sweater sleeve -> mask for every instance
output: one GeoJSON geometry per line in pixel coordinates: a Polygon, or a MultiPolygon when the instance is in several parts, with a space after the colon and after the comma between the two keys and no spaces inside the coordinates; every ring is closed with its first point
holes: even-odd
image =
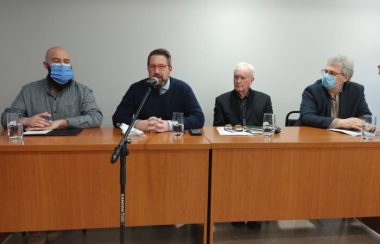
{"type": "Polygon", "coordinates": [[[190,86],[187,86],[187,88],[185,92],[184,105],[185,105],[184,110],[184,129],[186,130],[198,128],[202,128],[204,125],[205,120],[204,115],[198,101],[197,100],[190,86]]]}
{"type": "Polygon", "coordinates": [[[117,127],[117,124],[120,123],[130,124],[132,120],[133,115],[135,111],[135,108],[133,98],[136,94],[135,95],[136,92],[133,85],[130,88],[123,97],[122,100],[118,106],[112,117],[113,122],[113,126],[117,127]]]}

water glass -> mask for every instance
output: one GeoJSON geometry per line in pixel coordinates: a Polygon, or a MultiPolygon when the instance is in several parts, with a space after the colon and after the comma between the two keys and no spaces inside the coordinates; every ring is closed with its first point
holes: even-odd
{"type": "Polygon", "coordinates": [[[263,120],[263,134],[264,138],[269,138],[273,137],[275,130],[275,115],[272,113],[264,113],[263,120]]]}
{"type": "Polygon", "coordinates": [[[21,114],[17,113],[8,113],[7,116],[7,126],[8,138],[11,140],[22,140],[23,136],[23,126],[21,122],[21,114]]]}
{"type": "Polygon", "coordinates": [[[376,128],[377,120],[376,116],[370,115],[363,115],[361,118],[362,122],[361,137],[362,140],[368,140],[373,138],[376,134],[376,128]]]}
{"type": "Polygon", "coordinates": [[[175,136],[181,136],[183,134],[184,130],[184,114],[180,112],[173,112],[172,123],[173,129],[172,127],[175,136]]]}

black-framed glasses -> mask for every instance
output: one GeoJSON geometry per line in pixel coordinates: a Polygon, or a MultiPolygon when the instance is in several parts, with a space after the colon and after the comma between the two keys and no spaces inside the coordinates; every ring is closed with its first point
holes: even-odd
{"type": "Polygon", "coordinates": [[[343,73],[337,73],[334,71],[326,69],[322,69],[321,72],[322,73],[328,74],[334,76],[338,76],[336,75],[342,74],[343,76],[343,73]]]}
{"type": "Polygon", "coordinates": [[[158,65],[148,65],[148,67],[150,70],[154,70],[158,69],[160,71],[166,70],[165,69],[169,66],[167,65],[160,64],[158,65]]]}

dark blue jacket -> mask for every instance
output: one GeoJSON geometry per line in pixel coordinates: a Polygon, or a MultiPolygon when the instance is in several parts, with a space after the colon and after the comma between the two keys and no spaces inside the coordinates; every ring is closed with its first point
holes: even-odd
{"type": "MultiPolygon", "coordinates": [[[[302,94],[302,100],[300,110],[300,119],[301,125],[322,128],[328,128],[334,118],[331,117],[331,97],[327,89],[323,87],[320,79],[313,84],[307,87],[302,94]]],[[[359,117],[366,114],[371,114],[365,99],[364,91],[364,87],[356,82],[348,81],[343,85],[343,89],[339,96],[339,107],[338,118],[344,119],[352,117],[359,117]]]]}
{"type": "MultiPolygon", "coordinates": [[[[159,95],[159,91],[157,89],[153,89],[146,101],[137,119],[145,120],[152,116],[154,116],[166,120],[171,120],[173,112],[184,112],[184,129],[186,130],[194,128],[202,128],[205,120],[204,115],[198,102],[190,86],[183,81],[170,77],[170,86],[168,91],[164,95],[159,95]]],[[[130,124],[133,116],[147,91],[148,87],[146,83],[146,78],[131,85],[118,106],[112,118],[113,120],[113,124],[116,128],[117,123],[123,123],[130,124]]]]}

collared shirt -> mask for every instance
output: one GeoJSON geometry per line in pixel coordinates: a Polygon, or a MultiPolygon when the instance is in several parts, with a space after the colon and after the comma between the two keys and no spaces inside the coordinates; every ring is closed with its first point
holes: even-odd
{"type": "Polygon", "coordinates": [[[246,114],[247,109],[248,93],[246,96],[240,99],[240,105],[241,115],[243,123],[243,126],[246,126],[246,119],[247,121],[246,114]]]}
{"type": "Polygon", "coordinates": [[[52,120],[66,119],[70,128],[79,128],[100,127],[103,116],[99,108],[96,103],[92,90],[86,86],[74,81],[68,86],[55,95],[51,91],[48,84],[48,80],[46,78],[39,81],[33,82],[24,86],[10,107],[8,108],[2,113],[1,121],[4,128],[6,125],[6,114],[14,112],[22,114],[23,117],[30,117],[40,113],[47,112],[52,115],[52,120]]]}
{"type": "Polygon", "coordinates": [[[159,90],[159,94],[162,95],[166,93],[169,89],[170,85],[170,78],[168,78],[168,79],[164,86],[162,86],[159,90]]]}
{"type": "Polygon", "coordinates": [[[249,89],[247,93],[244,97],[240,97],[240,96],[235,90],[235,94],[237,97],[239,102],[240,110],[240,114],[243,125],[244,126],[246,126],[246,122],[247,118],[246,119],[247,109],[247,104],[250,91],[249,89]]]}
{"type": "MultiPolygon", "coordinates": [[[[168,79],[164,86],[159,89],[159,94],[162,95],[164,94],[169,90],[170,86],[170,78],[168,78],[168,79]]],[[[173,125],[171,120],[166,120],[168,124],[168,131],[172,131],[173,129],[173,125]]]]}
{"type": "Polygon", "coordinates": [[[338,118],[339,114],[339,93],[334,96],[331,96],[331,117],[334,118],[338,118]]]}
{"type": "Polygon", "coordinates": [[[339,118],[339,96],[341,91],[334,96],[331,96],[331,117],[334,118],[332,122],[331,123],[328,128],[336,128],[339,118]]]}

